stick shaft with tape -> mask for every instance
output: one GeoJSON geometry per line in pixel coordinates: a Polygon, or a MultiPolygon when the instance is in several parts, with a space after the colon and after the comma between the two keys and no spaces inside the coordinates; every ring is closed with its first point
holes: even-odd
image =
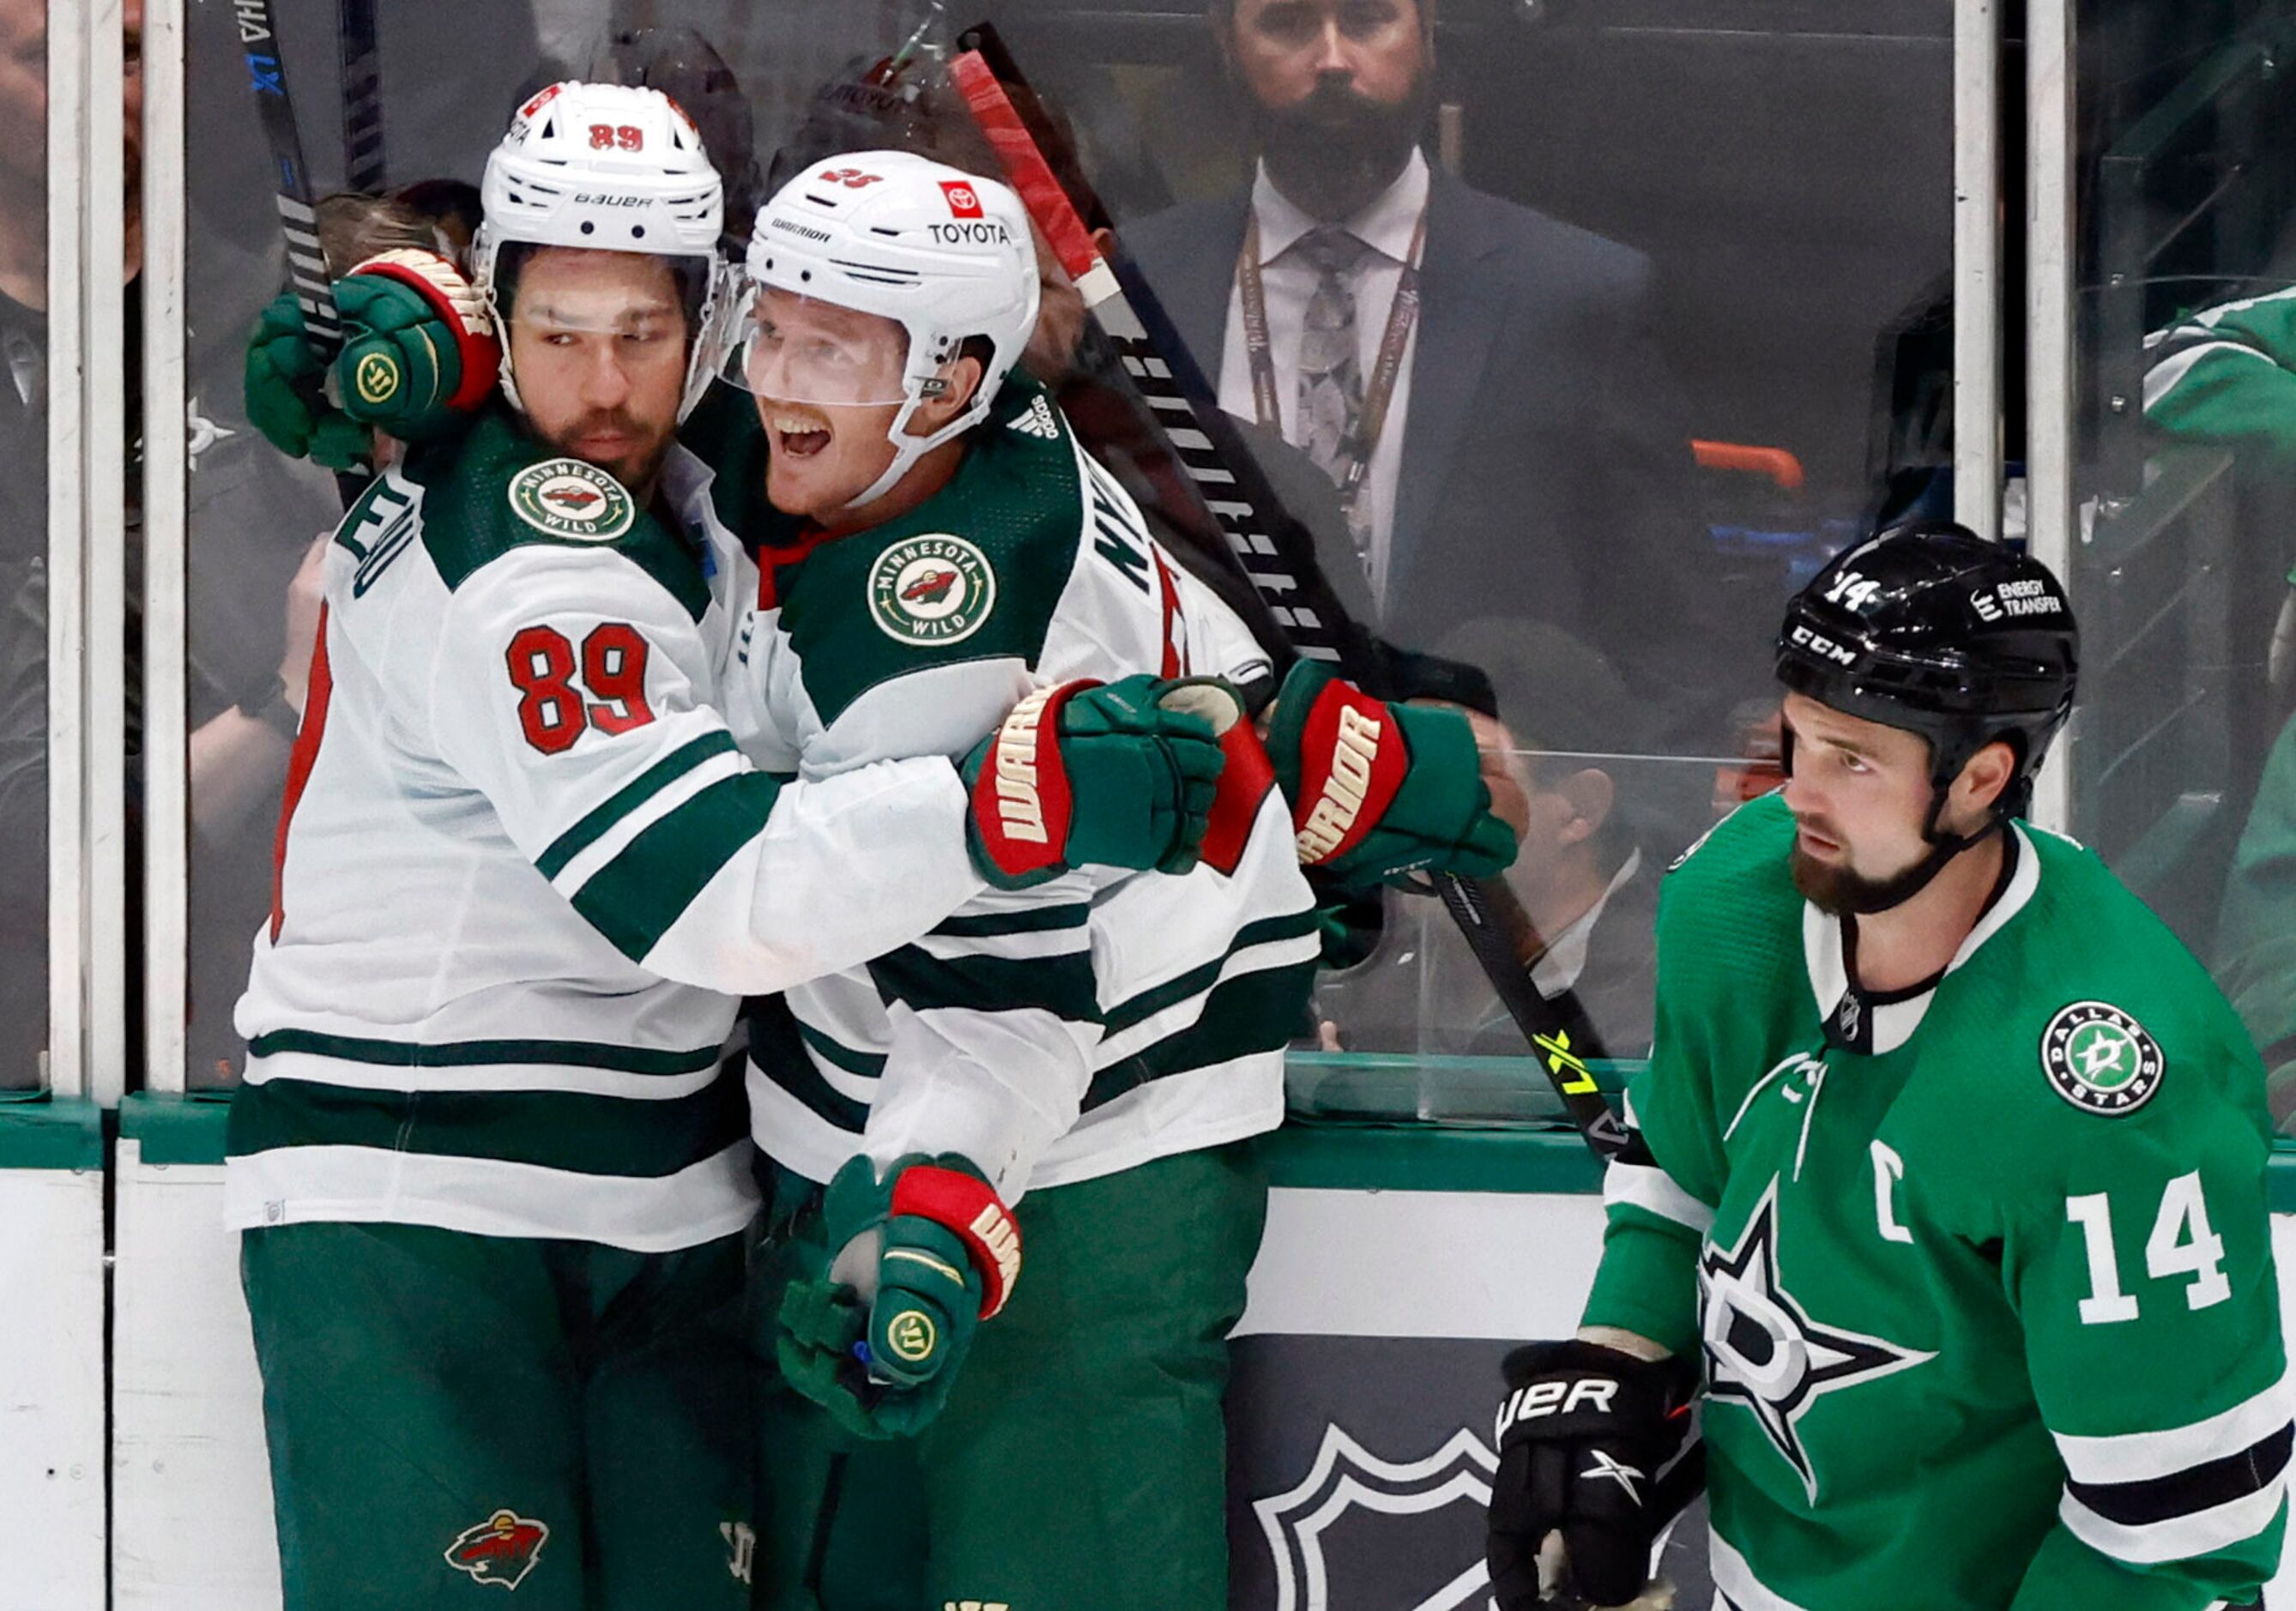
{"type": "MultiPolygon", "coordinates": [[[[1380,672],[1370,636],[1348,617],[1315,559],[1312,536],[1283,509],[1160,304],[1119,251],[1103,253],[1004,85],[1019,79],[990,28],[967,32],[967,48],[950,61],[955,84],[1040,232],[1044,233],[1227,540],[1228,556],[1259,593],[1294,651],[1327,661],[1374,694],[1380,672]]],[[[1607,1157],[1624,1146],[1624,1131],[1587,1066],[1604,1055],[1585,1011],[1568,990],[1547,998],[1530,982],[1519,944],[1537,936],[1513,890],[1501,880],[1468,880],[1440,874],[1436,887],[1492,988],[1534,1051],[1572,1122],[1598,1155],[1607,1157]]]]}

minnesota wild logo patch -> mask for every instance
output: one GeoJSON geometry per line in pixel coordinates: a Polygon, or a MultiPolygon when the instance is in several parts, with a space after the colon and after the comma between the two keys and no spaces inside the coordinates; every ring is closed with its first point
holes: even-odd
{"type": "Polygon", "coordinates": [[[534,1568],[551,1532],[547,1525],[505,1509],[496,1510],[488,1519],[462,1532],[444,1553],[447,1564],[480,1583],[495,1583],[513,1592],[534,1568]]]}
{"type": "Polygon", "coordinates": [[[870,570],[867,585],[872,617],[883,632],[900,642],[922,646],[938,646],[962,642],[979,629],[994,609],[996,589],[995,576],[983,552],[971,541],[947,534],[930,534],[903,540],[888,548],[870,570]]]}
{"type": "Polygon", "coordinates": [[[561,456],[537,463],[520,472],[509,484],[508,499],[513,512],[526,523],[549,536],[569,541],[610,542],[627,533],[634,520],[635,506],[627,492],[611,474],[582,461],[561,456]]]}
{"type": "Polygon", "coordinates": [[[2104,1002],[2088,1001],[2070,1004],[2054,1014],[2045,1030],[2040,1045],[2043,1069],[2053,1089],[2070,1104],[2092,1113],[2115,1117],[2137,1110],[2157,1092],[2165,1073],[2165,1054],[2159,1042],[2131,1015],[2104,1002]]]}

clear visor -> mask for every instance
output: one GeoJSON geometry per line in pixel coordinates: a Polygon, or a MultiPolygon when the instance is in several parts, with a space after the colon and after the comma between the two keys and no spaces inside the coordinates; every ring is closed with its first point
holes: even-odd
{"type": "Polygon", "coordinates": [[[674,348],[682,344],[687,333],[684,309],[677,301],[648,295],[574,287],[563,290],[537,287],[530,295],[523,288],[513,300],[511,325],[532,337],[546,339],[557,336],[610,336],[637,345],[660,344],[674,348]]]}
{"type": "Polygon", "coordinates": [[[906,337],[898,326],[830,304],[797,297],[752,295],[739,314],[722,373],[725,380],[760,398],[823,408],[897,406],[906,400],[904,389],[906,337]]]}

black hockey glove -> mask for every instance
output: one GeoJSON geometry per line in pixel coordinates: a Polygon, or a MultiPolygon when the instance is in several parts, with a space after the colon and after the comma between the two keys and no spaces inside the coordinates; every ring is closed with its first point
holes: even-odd
{"type": "Polygon", "coordinates": [[[1509,1392],[1500,1406],[1496,1430],[1499,1463],[1493,1480],[1487,1549],[1492,1593],[1500,1611],[1530,1611],[1543,1603],[1539,1568],[1540,1545],[1550,1533],[1561,1532],[1568,1558],[1557,1593],[1594,1606],[1625,1606],[1645,1590],[1653,1541],[1679,1504],[1655,1504],[1658,1472],[1683,1446],[1699,1378],[1694,1362],[1683,1357],[1649,1362],[1603,1345],[1574,1340],[1532,1343],[1508,1354],[1502,1370],[1509,1392]]]}

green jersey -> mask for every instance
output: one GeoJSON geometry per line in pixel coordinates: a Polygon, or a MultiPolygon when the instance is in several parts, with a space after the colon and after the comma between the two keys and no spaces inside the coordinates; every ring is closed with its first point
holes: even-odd
{"type": "Polygon", "coordinates": [[[1703,1353],[1716,1604],[1745,1611],[2189,1610],[2251,1599],[2277,1564],[2291,1432],[2265,1190],[2268,1141],[2259,1067],[2244,1033],[2202,969],[2094,856],[2067,840],[2013,824],[2002,887],[1947,971],[1929,986],[1886,997],[1853,989],[1855,931],[1801,901],[1787,871],[1793,822],[1780,796],[1744,806],[1685,858],[1660,897],[1656,1047],[1628,1102],[1630,1146],[1608,1172],[1606,1251],[1584,1319],[1703,1353]]]}

